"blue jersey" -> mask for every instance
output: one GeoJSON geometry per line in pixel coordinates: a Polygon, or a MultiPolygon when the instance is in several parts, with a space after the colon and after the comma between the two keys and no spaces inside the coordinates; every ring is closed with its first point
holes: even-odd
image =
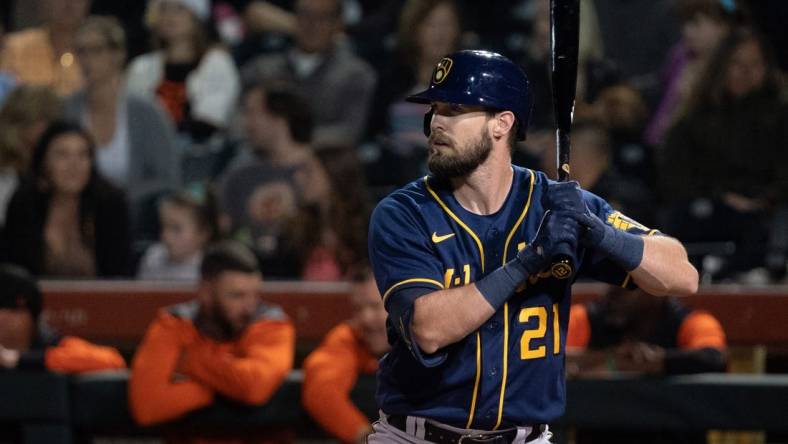
{"type": "MultiPolygon", "coordinates": [[[[409,323],[414,301],[425,292],[461,286],[476,281],[513,258],[518,251],[534,238],[545,210],[541,202],[550,181],[544,174],[515,166],[513,184],[502,208],[494,214],[481,216],[467,211],[459,204],[448,186],[429,176],[408,185],[385,198],[373,212],[370,229],[370,256],[378,286],[389,314],[387,324],[392,350],[381,361],[378,376],[377,402],[384,413],[425,417],[458,427],[488,430],[510,426],[547,423],[562,415],[565,403],[564,348],[570,305],[570,285],[546,275],[533,276],[482,326],[462,340],[429,355],[421,351],[410,336],[409,323]]],[[[607,260],[581,248],[578,252],[579,271],[575,274],[618,285],[631,286],[627,273],[607,260]]],[[[648,229],[615,211],[601,198],[584,191],[584,199],[590,210],[616,228],[635,233],[649,233],[648,229]]]]}

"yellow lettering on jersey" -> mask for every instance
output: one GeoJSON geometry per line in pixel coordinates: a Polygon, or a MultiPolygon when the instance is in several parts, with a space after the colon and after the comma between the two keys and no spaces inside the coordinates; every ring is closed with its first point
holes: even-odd
{"type": "Polygon", "coordinates": [[[449,289],[452,283],[452,278],[454,274],[455,270],[454,268],[450,268],[445,271],[444,278],[444,288],[449,289]]]}
{"type": "MultiPolygon", "coordinates": [[[[548,312],[546,307],[536,306],[538,307],[529,307],[521,309],[518,316],[518,321],[521,323],[529,322],[531,318],[536,317],[538,322],[535,327],[524,331],[521,338],[521,351],[520,355],[522,360],[542,358],[546,356],[546,345],[541,345],[535,348],[530,347],[532,340],[545,338],[548,326],[548,312]]],[[[560,354],[560,324],[558,308],[558,304],[552,304],[552,310],[553,320],[552,324],[553,332],[553,354],[556,355],[560,354]]]]}
{"type": "Polygon", "coordinates": [[[607,216],[607,223],[619,230],[624,231],[634,227],[643,231],[649,231],[649,228],[626,216],[617,211],[616,211],[607,216]]]}
{"type": "Polygon", "coordinates": [[[470,274],[470,265],[466,263],[463,267],[464,277],[464,285],[468,285],[470,282],[471,277],[470,274]]]}
{"type": "Polygon", "coordinates": [[[553,345],[554,349],[553,351],[554,355],[558,355],[560,352],[560,326],[559,319],[558,304],[553,304],[553,330],[554,341],[553,345]]]}
{"type": "Polygon", "coordinates": [[[532,339],[539,339],[545,337],[547,326],[547,311],[545,307],[538,306],[525,308],[520,311],[518,318],[519,322],[524,323],[529,321],[533,317],[537,317],[537,326],[533,329],[524,330],[521,340],[521,360],[534,359],[541,358],[546,356],[546,348],[544,344],[532,349],[530,344],[532,339]]]}

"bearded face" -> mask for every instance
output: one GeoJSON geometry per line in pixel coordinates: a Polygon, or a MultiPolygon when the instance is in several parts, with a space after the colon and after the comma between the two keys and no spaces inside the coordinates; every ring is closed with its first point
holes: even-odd
{"type": "Polygon", "coordinates": [[[451,179],[466,176],[475,171],[490,155],[492,148],[492,139],[484,125],[476,137],[465,141],[458,141],[439,129],[432,131],[428,140],[429,151],[428,162],[428,168],[437,179],[451,179]]]}

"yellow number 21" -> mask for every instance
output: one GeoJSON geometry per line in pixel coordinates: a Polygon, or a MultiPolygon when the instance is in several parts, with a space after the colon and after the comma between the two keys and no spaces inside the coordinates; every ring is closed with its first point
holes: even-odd
{"type": "MultiPolygon", "coordinates": [[[[535,339],[540,339],[545,337],[548,325],[547,319],[548,317],[547,308],[539,306],[537,307],[530,307],[521,309],[517,320],[521,323],[529,322],[531,318],[536,317],[538,322],[535,328],[526,330],[524,332],[521,339],[521,353],[520,355],[522,360],[542,358],[546,356],[546,345],[540,345],[535,348],[531,348],[531,341],[535,339]]],[[[552,308],[553,320],[553,354],[559,354],[560,350],[560,330],[557,304],[553,304],[552,308]]]]}

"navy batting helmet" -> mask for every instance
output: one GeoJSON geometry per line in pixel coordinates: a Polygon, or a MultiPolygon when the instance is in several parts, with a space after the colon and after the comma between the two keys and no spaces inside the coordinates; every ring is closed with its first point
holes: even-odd
{"type": "MultiPolygon", "coordinates": [[[[433,73],[429,87],[425,91],[406,97],[408,101],[418,103],[444,102],[465,105],[483,106],[494,109],[511,111],[517,119],[517,140],[524,140],[532,103],[528,79],[523,70],[506,57],[490,51],[464,50],[448,55],[438,62],[433,73]]],[[[425,134],[429,135],[429,123],[425,118],[425,134]]],[[[427,118],[431,118],[431,113],[427,113],[427,118]]]]}

